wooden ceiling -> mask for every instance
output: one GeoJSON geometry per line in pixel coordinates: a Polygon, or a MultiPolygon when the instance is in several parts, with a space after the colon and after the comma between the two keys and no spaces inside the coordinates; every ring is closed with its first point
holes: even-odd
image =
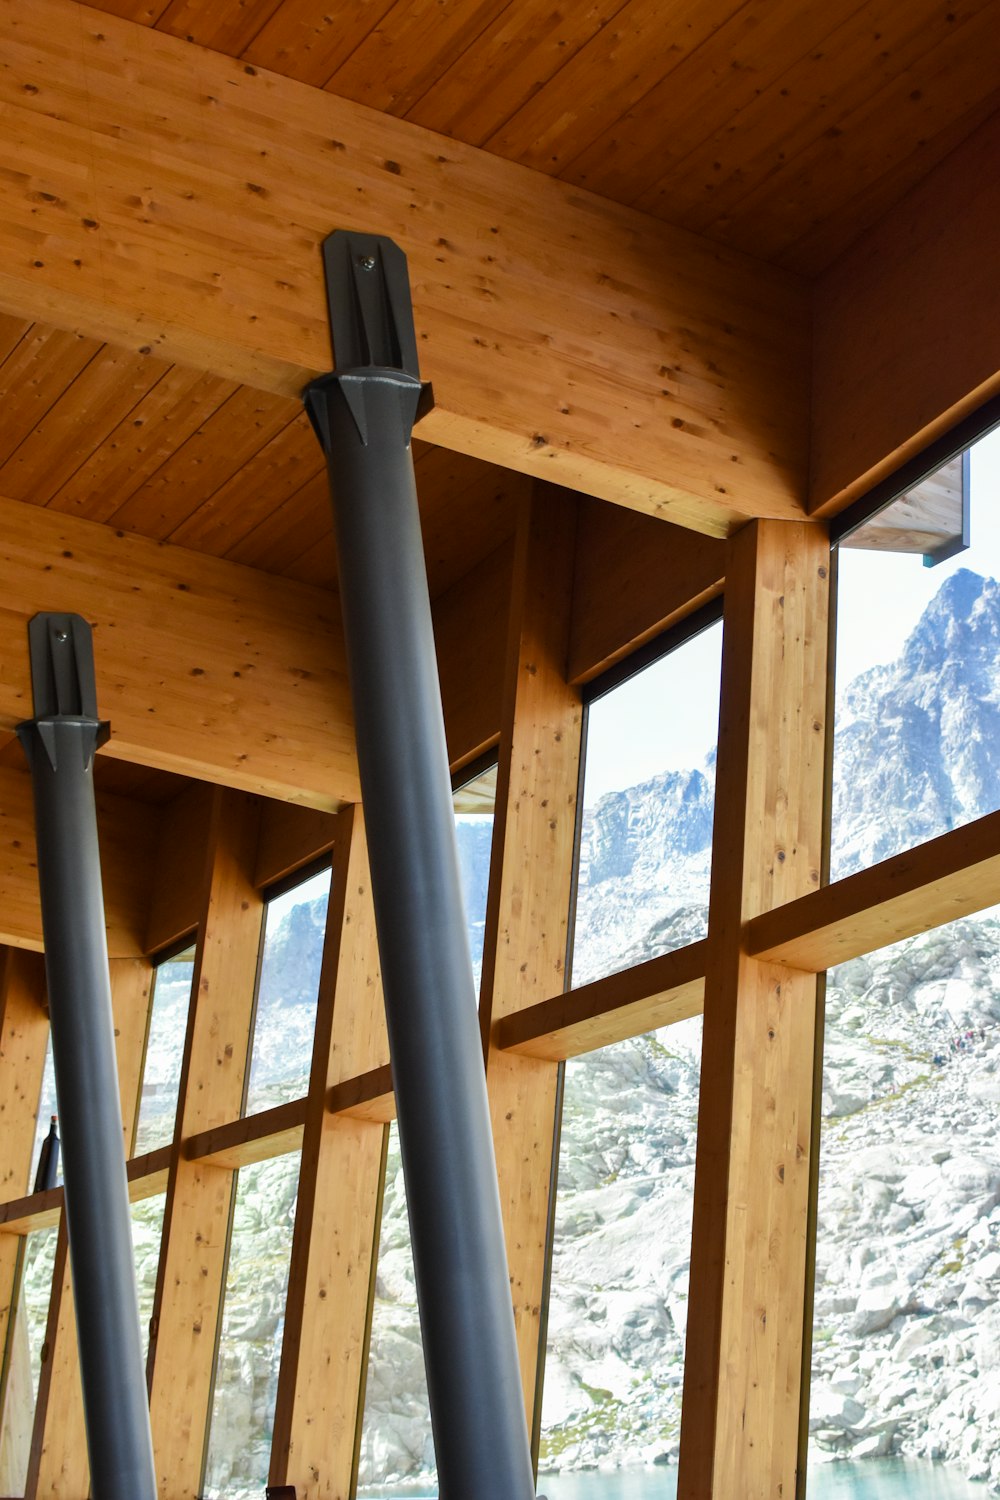
{"type": "MultiPolygon", "coordinates": [[[[258,0],[105,0],[101,8],[115,15],[317,87],[576,185],[788,270],[814,278],[999,106],[997,0],[823,0],[593,0],[561,6],[529,0],[258,0]]],[[[4,316],[0,322],[0,494],[314,584],[333,586],[336,570],[322,457],[298,402],[51,326],[4,316]]],[[[417,471],[432,594],[444,591],[509,537],[524,476],[465,455],[416,443],[417,471]]],[[[706,411],[713,412],[715,363],[708,364],[706,411]]],[[[670,426],[700,440],[694,423],[676,415],[670,426]]]]}
{"type": "MultiPolygon", "coordinates": [[[[336,569],[325,460],[299,403],[56,329],[0,316],[0,495],[112,526],[320,586],[335,587],[336,569]]],[[[437,596],[512,534],[515,498],[528,482],[522,476],[454,452],[414,442],[430,591],[437,596]]]]}
{"type": "Polygon", "coordinates": [[[421,125],[811,277],[817,275],[1000,105],[1000,30],[996,0],[603,0],[354,0],[122,0],[105,0],[100,8],[421,125]]]}

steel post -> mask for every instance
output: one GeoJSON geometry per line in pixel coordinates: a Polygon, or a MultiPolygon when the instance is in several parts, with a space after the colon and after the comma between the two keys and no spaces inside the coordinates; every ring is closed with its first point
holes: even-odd
{"type": "Polygon", "coordinates": [[[17,727],[32,773],[46,971],[62,1150],[65,1200],[93,1500],[155,1500],[156,1485],[135,1281],[92,772],[96,749],[107,738],[108,726],[98,721],[90,626],[77,615],[39,614],[28,625],[35,718],[17,727]]]}
{"type": "Polygon", "coordinates": [[[328,459],[339,563],[339,576],[398,1121],[441,1500],[528,1500],[534,1493],[474,986],[460,884],[448,760],[410,444],[412,424],[431,396],[419,377],[405,258],[397,246],[382,237],[337,232],[324,245],[336,371],[307,388],[305,403],[328,459]]]}

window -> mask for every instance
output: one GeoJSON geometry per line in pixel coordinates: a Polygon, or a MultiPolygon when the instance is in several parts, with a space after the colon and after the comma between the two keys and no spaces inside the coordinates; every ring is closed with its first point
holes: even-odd
{"type": "MultiPolygon", "coordinates": [[[[540,1486],[554,1498],[587,1494],[588,1471],[602,1465],[623,1469],[621,1483],[642,1485],[650,1464],[675,1464],[678,1457],[701,1049],[700,1016],[571,1060],[566,1064],[540,1443],[540,1486]]],[[[669,652],[592,702],[587,710],[582,827],[573,969],[575,986],[698,940],[707,929],[722,633],[717,608],[669,652]]]]}
{"type": "Polygon", "coordinates": [[[206,1500],[258,1500],[267,1481],[299,1171],[298,1153],[243,1167],[238,1172],[214,1384],[203,1493],[206,1500]]]}
{"type": "Polygon", "coordinates": [[[643,669],[595,699],[588,705],[573,971],[575,986],[681,947],[706,935],[710,873],[722,632],[716,609],[703,629],[643,669]]]}
{"type": "Polygon", "coordinates": [[[1000,694],[995,673],[1000,609],[1000,431],[976,444],[966,464],[957,459],[915,492],[903,497],[841,545],[838,556],[835,735],[831,875],[836,879],[1000,808],[1000,694]],[[954,497],[964,469],[969,477],[968,547],[927,568],[924,564],[925,534],[900,528],[903,522],[929,524],[942,493],[954,497]],[[915,545],[918,552],[880,550],[915,545]]]}
{"type": "Polygon", "coordinates": [[[191,945],[159,962],[155,967],[150,1002],[149,1017],[132,1154],[141,1155],[171,1142],[173,1138],[195,961],[195,948],[191,945]]]}
{"type": "MultiPolygon", "coordinates": [[[[373,1500],[401,1481],[418,1483],[422,1487],[436,1485],[436,1471],[397,1126],[390,1125],[377,1264],[377,1271],[359,1459],[359,1492],[373,1500]]],[[[485,918],[496,792],[496,768],[494,764],[461,785],[454,793],[455,820],[468,934],[477,987],[481,977],[485,918]]]]}
{"type": "Polygon", "coordinates": [[[308,1087],[331,875],[329,866],[270,897],[266,903],[253,1032],[244,1113],[251,1115],[306,1094],[308,1087]]]}
{"type": "Polygon", "coordinates": [[[996,1484],[1000,1478],[1000,1404],[997,1399],[1000,1294],[1000,1073],[1000,907],[834,968],[828,978],[810,1422],[812,1466],[836,1457],[844,1474],[872,1475],[872,1460],[895,1454],[909,1460],[907,1494],[924,1496],[928,1459],[956,1465],[956,1494],[964,1494],[961,1473],[996,1484]]]}

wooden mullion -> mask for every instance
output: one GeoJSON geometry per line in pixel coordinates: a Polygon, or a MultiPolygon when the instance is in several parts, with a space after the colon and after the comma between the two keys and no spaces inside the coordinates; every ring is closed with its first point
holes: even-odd
{"type": "Polygon", "coordinates": [[[200,927],[182,1069],[176,1131],[172,1146],[147,1368],[160,1500],[189,1500],[200,1488],[218,1326],[226,1268],[226,1250],[235,1179],[229,1169],[187,1159],[183,1145],[188,1137],[238,1117],[242,1104],[264,904],[253,883],[260,808],[247,795],[219,789],[214,794],[200,927]]]}
{"type": "Polygon", "coordinates": [[[487,1077],[525,1405],[529,1423],[534,1410],[557,1090],[558,1063],[502,1050],[498,1033],[503,1020],[564,987],[582,720],[580,692],[566,683],[577,519],[575,498],[552,487],[539,485],[522,505],[518,520],[481,993],[481,1016],[487,1044],[487,1077]]]}
{"type": "Polygon", "coordinates": [[[339,813],[334,838],[334,861],[304,1133],[271,1455],[270,1484],[292,1486],[300,1499],[345,1500],[350,1493],[363,1380],[370,1283],[377,1250],[377,1226],[384,1125],[377,1121],[330,1114],[329,1091],[345,1079],[383,1065],[388,1053],[362,809],[356,805],[339,813]]]}
{"type": "Polygon", "coordinates": [[[977,913],[1000,902],[1000,812],[993,812],[750,920],[745,941],[749,953],[816,972],[948,922],[977,913]]]}
{"type": "Polygon", "coordinates": [[[679,1483],[679,1500],[770,1497],[795,1493],[816,1005],[816,976],[748,956],[743,943],[748,920],[819,885],[821,861],[829,549],[824,533],[797,523],[756,522],[735,537],[727,570],[721,713],[691,1267],[679,1483]]]}
{"type": "MultiPolygon", "coordinates": [[[[30,1500],[75,1500],[89,1492],[89,1466],[65,1213],[60,1213],[58,1238],[36,1407],[25,1495],[30,1500]]],[[[152,987],[152,967],[146,959],[119,959],[109,962],[124,1143],[128,1155],[138,1105],[148,1012],[152,987]]]]}
{"type": "Polygon", "coordinates": [[[702,1012],[707,943],[702,940],[534,1004],[504,1017],[497,1026],[496,1044],[506,1052],[559,1061],[628,1039],[702,1012]]]}

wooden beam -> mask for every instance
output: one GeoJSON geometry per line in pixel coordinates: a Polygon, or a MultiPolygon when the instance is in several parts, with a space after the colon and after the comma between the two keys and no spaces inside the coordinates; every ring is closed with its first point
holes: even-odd
{"type": "Polygon", "coordinates": [[[724,542],[591,499],[580,502],[568,671],[570,682],[584,683],[722,592],[727,551],[724,542]]]}
{"type": "Polygon", "coordinates": [[[184,1142],[183,1152],[186,1159],[235,1170],[243,1166],[273,1158],[301,1148],[307,1100],[299,1098],[274,1107],[263,1112],[228,1122],[193,1135],[184,1142]]]}
{"type": "Polygon", "coordinates": [[[811,509],[817,515],[832,514],[894,472],[1000,390],[1000,332],[995,291],[995,237],[1000,215],[1000,114],[995,114],[837,262],[816,288],[811,509]]]}
{"type": "MultiPolygon", "coordinates": [[[[40,1193],[32,1194],[0,1204],[0,1245],[4,1235],[12,1239],[37,1229],[58,1224],[63,1206],[63,1190],[61,1186],[40,1193]]],[[[127,1175],[130,1202],[140,1202],[166,1190],[171,1147],[167,1146],[128,1160],[127,1175]]]]}
{"type": "Polygon", "coordinates": [[[373,1287],[378,1238],[380,1171],[386,1132],[383,1124],[330,1114],[326,1107],[329,1088],[386,1057],[388,1050],[363,816],[359,806],[340,813],[337,823],[335,857],[305,1122],[269,1477],[271,1486],[290,1485],[302,1496],[346,1497],[350,1494],[356,1434],[361,1415],[369,1294],[373,1287]]]}
{"type": "Polygon", "coordinates": [[[707,943],[703,940],[537,1003],[503,1017],[496,1030],[497,1044],[503,1051],[556,1062],[618,1042],[702,1013],[707,943]]]}
{"type": "Polygon", "coordinates": [[[386,1063],[359,1075],[344,1079],[331,1087],[327,1096],[327,1108],[331,1114],[349,1116],[357,1119],[388,1123],[395,1119],[396,1111],[390,1064],[386,1063]]]}
{"type": "Polygon", "coordinates": [[[229,1169],[187,1159],[182,1144],[188,1138],[234,1119],[241,1113],[264,905],[252,882],[260,812],[253,799],[236,793],[216,791],[202,894],[203,904],[181,1078],[177,1128],[172,1147],[148,1357],[151,1420],[160,1494],[167,1500],[196,1495],[200,1482],[225,1270],[234,1178],[229,1169]]]}
{"type": "MultiPolygon", "coordinates": [[[[114,958],[132,958],[144,952],[149,897],[160,825],[159,808],[99,791],[96,797],[109,954],[114,958]]],[[[4,893],[0,908],[0,942],[40,952],[43,946],[31,778],[27,768],[0,765],[0,888],[4,893]]],[[[18,651],[26,657],[26,633],[18,651]]]]}
{"type": "Polygon", "coordinates": [[[77,611],[94,625],[99,707],[113,727],[104,754],[328,810],[359,796],[337,597],[235,564],[17,502],[0,501],[0,730],[11,730],[31,709],[26,625],[36,611],[77,611]]]}
{"type": "Polygon", "coordinates": [[[479,1011],[487,1042],[487,1080],[521,1372],[529,1430],[534,1424],[539,1366],[540,1310],[544,1302],[545,1252],[551,1193],[558,1073],[555,1063],[506,1051],[498,1044],[501,1021],[559,990],[565,981],[582,719],[580,692],[568,684],[566,675],[576,531],[576,497],[541,484],[520,508],[507,641],[503,713],[479,1011]]]}
{"type": "Polygon", "coordinates": [[[816,1007],[816,977],[746,956],[741,942],[750,918],[819,885],[821,848],[829,547],[821,529],[811,525],[755,522],[731,542],[726,581],[723,663],[688,1318],[678,1500],[766,1500],[795,1493],[800,1395],[816,1007]]]}
{"type": "Polygon", "coordinates": [[[817,973],[834,965],[1000,903],[1000,813],[993,813],[752,919],[746,928],[746,950],[762,960],[779,962],[817,973]]]}
{"type": "Polygon", "coordinates": [[[416,320],[438,404],[420,428],[427,440],[718,534],[750,514],[798,514],[805,487],[808,321],[804,282],[748,257],[452,139],[69,0],[4,0],[1,37],[6,66],[0,88],[6,120],[0,155],[0,306],[288,395],[331,367],[319,243],[336,226],[393,235],[410,256],[416,320]]]}

